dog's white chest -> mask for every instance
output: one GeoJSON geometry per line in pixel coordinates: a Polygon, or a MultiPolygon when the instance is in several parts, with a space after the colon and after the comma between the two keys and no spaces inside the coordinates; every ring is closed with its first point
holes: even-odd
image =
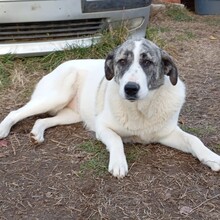
{"type": "Polygon", "coordinates": [[[170,93],[167,86],[162,87],[158,90],[150,94],[146,99],[135,102],[131,102],[126,100],[122,100],[120,97],[113,93],[109,97],[109,103],[108,107],[109,109],[108,118],[112,118],[107,122],[110,122],[110,126],[122,137],[133,137],[129,139],[137,140],[134,142],[147,143],[156,142],[158,138],[162,136],[171,129],[171,127],[176,125],[176,117],[178,117],[179,111],[182,106],[184,102],[184,87],[181,80],[175,89],[179,92],[177,93],[172,89],[170,93]]]}

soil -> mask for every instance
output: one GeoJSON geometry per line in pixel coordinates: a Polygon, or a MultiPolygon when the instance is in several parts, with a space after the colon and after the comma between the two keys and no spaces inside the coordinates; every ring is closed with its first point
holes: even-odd
{"type": "MultiPolygon", "coordinates": [[[[129,161],[129,175],[122,179],[116,179],[109,174],[106,169],[99,175],[95,169],[82,169],[82,164],[90,160],[94,155],[78,147],[84,142],[94,139],[94,135],[84,129],[82,124],[55,127],[47,130],[44,144],[36,146],[31,144],[29,140],[29,133],[36,119],[43,116],[36,116],[25,120],[14,126],[9,136],[0,142],[0,219],[38,219],[42,220],[92,219],[176,219],[220,220],[220,173],[212,171],[201,163],[191,155],[166,147],[157,144],[144,146],[125,145],[126,154],[133,153],[138,155],[129,161]]],[[[174,58],[179,69],[180,78],[185,82],[187,89],[187,95],[186,102],[181,112],[179,121],[183,129],[198,136],[212,150],[220,155],[220,26],[220,19],[214,16],[204,17],[191,15],[196,19],[190,22],[178,22],[170,19],[160,13],[151,18],[151,27],[160,28],[168,31],[161,31],[159,38],[165,42],[165,48],[174,58]],[[218,21],[213,25],[213,20],[218,21]]],[[[0,92],[0,119],[4,118],[8,112],[23,105],[27,101],[22,98],[22,88],[12,86],[0,92]]],[[[29,86],[32,79],[35,83],[44,72],[40,71],[28,76],[23,83],[29,86]]],[[[108,162],[107,158],[104,162],[107,168],[108,162]]],[[[18,71],[26,71],[24,68],[18,71]]]]}

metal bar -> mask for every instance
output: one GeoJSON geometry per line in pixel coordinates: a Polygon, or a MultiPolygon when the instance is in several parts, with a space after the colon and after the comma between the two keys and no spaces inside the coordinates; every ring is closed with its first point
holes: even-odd
{"type": "Polygon", "coordinates": [[[24,23],[20,24],[19,23],[17,24],[0,24],[0,31],[15,29],[15,30],[20,29],[42,29],[51,28],[68,27],[81,26],[90,25],[94,25],[101,24],[103,23],[101,19],[98,21],[91,21],[87,20],[83,22],[75,22],[73,23],[68,21],[61,23],[55,23],[57,22],[49,23],[43,22],[38,24],[34,23],[34,24],[30,23],[22,24],[24,23]]]}
{"type": "Polygon", "coordinates": [[[41,35],[43,34],[38,35],[22,36],[0,36],[0,41],[4,41],[23,40],[29,40],[36,39],[34,40],[44,39],[48,38],[48,40],[51,39],[56,40],[54,39],[60,38],[75,37],[88,36],[99,32],[95,31],[84,31],[86,32],[69,33],[64,33],[66,34],[61,33],[49,35],[41,35]]]}
{"type": "Polygon", "coordinates": [[[94,30],[100,30],[101,28],[100,24],[99,26],[94,26],[90,27],[86,26],[87,27],[70,28],[54,29],[36,30],[32,30],[20,31],[21,30],[16,31],[12,32],[14,31],[0,32],[0,36],[9,35],[15,35],[13,36],[21,35],[25,35],[34,34],[43,33],[47,34],[59,32],[72,32],[77,31],[94,30]]]}

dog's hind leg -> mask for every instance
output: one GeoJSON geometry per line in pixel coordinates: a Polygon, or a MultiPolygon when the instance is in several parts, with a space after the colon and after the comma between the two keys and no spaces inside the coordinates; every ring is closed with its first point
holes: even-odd
{"type": "Polygon", "coordinates": [[[57,125],[66,125],[76,123],[81,121],[81,118],[79,114],[75,113],[72,109],[68,108],[65,108],[61,110],[53,117],[46,118],[42,119],[39,119],[36,121],[34,126],[31,132],[31,139],[33,143],[38,144],[43,142],[44,140],[44,131],[48,128],[53,127],[57,125]]]}
{"type": "Polygon", "coordinates": [[[55,108],[62,108],[64,107],[66,103],[64,103],[59,100],[52,100],[52,97],[45,97],[41,99],[32,99],[25,105],[17,110],[13,111],[11,111],[1,123],[0,126],[0,139],[1,139],[7,136],[9,133],[12,126],[23,119],[24,119],[31,116],[47,112],[52,110],[55,108]]]}
{"type": "Polygon", "coordinates": [[[72,100],[76,93],[77,87],[77,73],[73,68],[62,66],[59,67],[49,74],[45,76],[39,81],[33,94],[30,101],[25,105],[19,109],[11,112],[8,115],[0,124],[0,139],[6,137],[9,133],[12,126],[23,119],[27,118],[27,117],[47,112],[57,112],[65,107],[72,100]]]}
{"type": "Polygon", "coordinates": [[[220,156],[213,152],[209,149],[202,143],[200,139],[193,135],[187,133],[182,130],[178,127],[176,127],[176,129],[167,136],[163,138],[159,141],[160,143],[170,147],[175,148],[184,152],[190,153],[197,158],[204,164],[205,164],[210,167],[213,171],[219,171],[220,169],[220,156]]]}

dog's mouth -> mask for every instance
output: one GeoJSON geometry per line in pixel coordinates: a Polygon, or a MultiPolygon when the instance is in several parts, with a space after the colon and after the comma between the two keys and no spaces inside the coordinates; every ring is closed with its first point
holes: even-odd
{"type": "Polygon", "coordinates": [[[134,102],[138,100],[138,97],[134,96],[136,97],[132,96],[126,96],[126,100],[131,101],[129,102],[134,102]]]}

